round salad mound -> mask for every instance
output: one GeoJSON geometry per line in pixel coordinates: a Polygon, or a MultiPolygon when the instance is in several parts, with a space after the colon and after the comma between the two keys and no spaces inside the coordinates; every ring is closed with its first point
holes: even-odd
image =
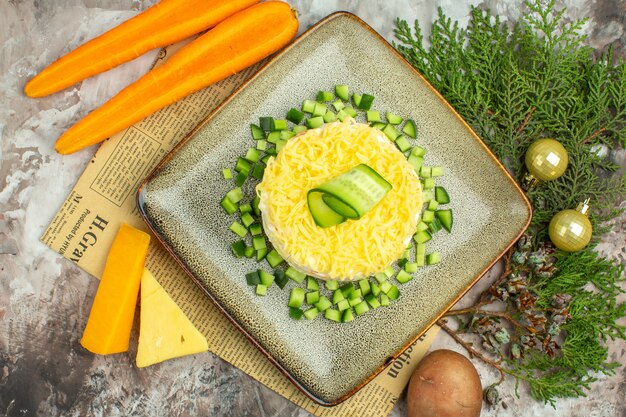
{"type": "Polygon", "coordinates": [[[403,255],[416,229],[422,206],[422,189],[420,181],[413,167],[396,147],[380,130],[347,119],[343,122],[330,123],[321,128],[311,129],[290,140],[276,157],[269,160],[262,181],[256,188],[265,232],[275,249],[290,265],[308,275],[327,280],[354,280],[370,276],[381,271],[403,255]],[[321,184],[351,169],[360,164],[367,164],[391,184],[392,188],[378,204],[358,220],[348,220],[336,226],[323,228],[315,224],[307,205],[307,192],[321,184]]]}

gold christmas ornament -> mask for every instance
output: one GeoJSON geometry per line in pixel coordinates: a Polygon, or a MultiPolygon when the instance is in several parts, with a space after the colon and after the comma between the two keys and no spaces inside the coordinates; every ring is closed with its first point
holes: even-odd
{"type": "Polygon", "coordinates": [[[527,169],[527,173],[524,179],[524,184],[526,189],[536,186],[539,182],[555,180],[563,174],[568,165],[568,155],[566,150],[561,143],[553,139],[545,138],[533,142],[528,149],[525,158],[525,164],[527,169]]]}
{"type": "Polygon", "coordinates": [[[564,251],[571,252],[575,252],[580,250],[587,246],[590,241],[592,234],[592,225],[588,218],[589,202],[589,198],[582,203],[579,204],[576,210],[568,209],[557,213],[551,220],[549,227],[549,237],[556,247],[564,251]]]}

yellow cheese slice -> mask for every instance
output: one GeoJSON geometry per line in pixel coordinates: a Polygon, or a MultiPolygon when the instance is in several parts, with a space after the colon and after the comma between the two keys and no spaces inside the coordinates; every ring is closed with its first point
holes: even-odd
{"type": "Polygon", "coordinates": [[[206,338],[200,333],[157,281],[149,270],[144,268],[141,285],[140,331],[136,361],[137,367],[144,367],[174,358],[206,351],[209,349],[206,338]]]}

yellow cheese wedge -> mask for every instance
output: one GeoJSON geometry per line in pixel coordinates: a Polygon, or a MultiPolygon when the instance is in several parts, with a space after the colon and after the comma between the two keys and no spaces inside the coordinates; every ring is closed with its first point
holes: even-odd
{"type": "Polygon", "coordinates": [[[150,240],[150,235],[123,223],[114,240],[107,257],[106,263],[82,338],[80,342],[83,347],[96,354],[110,354],[124,352],[128,350],[129,343],[142,274],[150,240]]]}
{"type": "Polygon", "coordinates": [[[140,331],[136,361],[137,367],[144,367],[174,358],[206,351],[208,350],[207,340],[194,326],[154,277],[150,271],[144,268],[141,285],[140,331]]]}

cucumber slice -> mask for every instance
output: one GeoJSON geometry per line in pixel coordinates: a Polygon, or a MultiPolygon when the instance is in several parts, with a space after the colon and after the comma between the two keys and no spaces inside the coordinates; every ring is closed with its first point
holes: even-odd
{"type": "Polygon", "coordinates": [[[318,315],[319,311],[317,308],[314,307],[307,310],[303,312],[304,317],[308,320],[312,320],[313,319],[318,315]]]}
{"type": "Polygon", "coordinates": [[[290,307],[289,310],[290,311],[289,313],[290,317],[296,320],[300,320],[301,319],[303,315],[303,311],[299,308],[290,307]]]}
{"type": "Polygon", "coordinates": [[[268,287],[262,284],[257,284],[255,292],[257,296],[264,296],[268,293],[267,292],[268,287]]]}
{"type": "Polygon", "coordinates": [[[441,260],[441,256],[439,252],[435,252],[428,254],[426,257],[426,264],[429,265],[433,265],[438,264],[441,260]]]}
{"type": "Polygon", "coordinates": [[[353,118],[355,118],[357,115],[357,111],[352,107],[348,106],[343,109],[343,110],[347,115],[353,118]]]}
{"type": "Polygon", "coordinates": [[[335,88],[335,93],[337,97],[345,101],[349,101],[349,87],[346,85],[336,85],[335,88]]]}
{"type": "Polygon", "coordinates": [[[412,138],[415,139],[417,135],[417,128],[416,124],[413,120],[409,119],[408,119],[405,124],[402,130],[403,133],[412,138]]]}
{"type": "Polygon", "coordinates": [[[274,270],[274,275],[276,284],[277,284],[280,289],[283,289],[289,281],[289,279],[285,274],[283,270],[277,270],[274,270]]]}
{"type": "Polygon", "coordinates": [[[435,186],[435,200],[440,204],[446,204],[450,202],[450,198],[447,192],[444,187],[439,186],[435,186]]]}
{"type": "Polygon", "coordinates": [[[220,203],[221,207],[225,210],[227,214],[231,215],[233,214],[237,211],[237,207],[236,203],[232,202],[226,195],[221,201],[220,203]]]}
{"type": "Polygon", "coordinates": [[[283,262],[284,262],[284,259],[278,253],[274,248],[273,250],[268,253],[266,257],[266,259],[271,267],[274,268],[283,262]]]}
{"type": "Polygon", "coordinates": [[[236,258],[241,258],[245,253],[246,245],[245,241],[241,240],[238,241],[231,244],[231,249],[236,258]]]}
{"type": "Polygon", "coordinates": [[[306,293],[306,303],[312,305],[318,302],[320,298],[320,296],[319,291],[314,291],[306,293]]]}
{"type": "Polygon", "coordinates": [[[239,187],[243,186],[243,185],[248,177],[247,172],[239,172],[235,178],[235,185],[237,185],[239,187]]]}
{"type": "Polygon", "coordinates": [[[246,280],[247,284],[251,286],[255,286],[261,284],[261,280],[260,275],[258,270],[246,274],[246,280]]]}
{"type": "Polygon", "coordinates": [[[292,129],[292,133],[293,131],[294,135],[296,135],[307,130],[308,130],[306,126],[300,125],[297,126],[296,126],[292,129]]]}
{"type": "Polygon", "coordinates": [[[242,238],[246,236],[248,232],[248,230],[243,225],[236,221],[230,225],[230,230],[237,235],[242,238]]]}
{"type": "Polygon", "coordinates": [[[325,104],[315,102],[314,110],[312,114],[314,117],[317,116],[323,116],[326,114],[327,110],[327,108],[325,104]]]}
{"type": "Polygon", "coordinates": [[[357,108],[359,108],[359,105],[361,101],[362,97],[363,96],[356,93],[355,92],[352,96],[352,100],[357,108]]]}
{"type": "Polygon", "coordinates": [[[291,289],[288,305],[289,307],[298,308],[304,303],[305,297],[305,292],[304,288],[296,287],[291,289]]]}
{"type": "Polygon", "coordinates": [[[291,266],[289,266],[285,272],[286,276],[290,278],[296,282],[297,283],[302,283],[306,277],[306,274],[297,270],[291,266]]]}
{"type": "Polygon", "coordinates": [[[301,110],[306,113],[313,113],[315,109],[316,102],[312,100],[304,100],[302,105],[301,110]]]}
{"type": "Polygon", "coordinates": [[[326,319],[337,322],[341,322],[342,313],[338,310],[332,309],[328,309],[324,311],[324,315],[326,319]]]}
{"type": "Polygon", "coordinates": [[[346,218],[332,210],[323,200],[323,192],[309,192],[307,195],[307,204],[312,217],[317,226],[324,228],[330,227],[344,222],[346,218]]]}
{"type": "Polygon", "coordinates": [[[395,128],[392,124],[387,124],[382,130],[385,135],[391,140],[394,141],[400,134],[395,128]]]}
{"type": "Polygon", "coordinates": [[[443,227],[447,232],[451,232],[451,230],[453,223],[453,219],[452,210],[448,209],[444,210],[436,210],[435,214],[437,218],[443,227]]]}
{"type": "Polygon", "coordinates": [[[386,118],[389,123],[393,125],[397,125],[401,124],[403,120],[402,117],[399,116],[389,112],[386,113],[386,118]]]}
{"type": "Polygon", "coordinates": [[[393,187],[386,180],[370,167],[363,163],[346,172],[309,191],[307,198],[309,210],[315,222],[321,227],[327,227],[338,224],[343,221],[342,218],[359,219],[373,208],[388,192],[393,187]]]}
{"type": "Polygon", "coordinates": [[[407,152],[411,147],[410,143],[408,141],[405,136],[400,135],[395,139],[395,143],[398,148],[401,152],[407,152]]]}
{"type": "Polygon", "coordinates": [[[337,115],[330,110],[327,110],[323,117],[325,123],[331,123],[336,121],[337,119],[337,115]]]}
{"type": "Polygon", "coordinates": [[[347,309],[343,311],[341,322],[346,323],[350,322],[354,320],[354,316],[351,309],[347,309]]]}

